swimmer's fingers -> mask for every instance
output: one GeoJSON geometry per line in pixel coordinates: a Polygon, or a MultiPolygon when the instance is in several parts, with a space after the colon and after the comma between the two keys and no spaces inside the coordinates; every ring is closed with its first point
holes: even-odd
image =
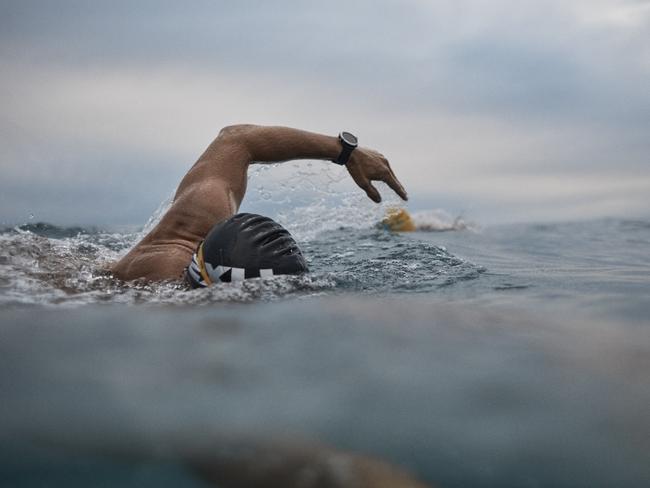
{"type": "Polygon", "coordinates": [[[378,191],[372,184],[368,178],[363,172],[358,165],[348,165],[347,167],[350,174],[357,185],[366,192],[367,196],[376,203],[381,203],[381,197],[378,191]]]}
{"type": "Polygon", "coordinates": [[[369,182],[368,182],[367,186],[363,188],[365,191],[368,197],[376,203],[380,203],[381,201],[381,196],[378,190],[369,182]]]}
{"type": "Polygon", "coordinates": [[[363,189],[366,193],[368,197],[376,203],[381,203],[381,196],[379,192],[372,184],[368,179],[362,178],[362,182],[355,180],[355,181],[359,187],[363,189]]]}
{"type": "Polygon", "coordinates": [[[408,197],[404,188],[401,184],[397,179],[390,166],[386,160],[386,163],[388,171],[382,179],[392,190],[399,195],[402,200],[408,200],[408,197]]]}

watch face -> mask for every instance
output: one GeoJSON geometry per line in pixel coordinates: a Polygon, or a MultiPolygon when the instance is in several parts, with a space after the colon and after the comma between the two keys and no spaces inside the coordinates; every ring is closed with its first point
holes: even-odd
{"type": "Polygon", "coordinates": [[[358,144],[358,140],[355,136],[348,132],[341,132],[340,137],[345,143],[351,146],[356,147],[358,144]]]}

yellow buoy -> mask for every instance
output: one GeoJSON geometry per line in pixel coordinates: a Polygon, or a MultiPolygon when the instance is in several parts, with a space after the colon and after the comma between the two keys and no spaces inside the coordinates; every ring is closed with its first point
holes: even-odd
{"type": "Polygon", "coordinates": [[[416,230],[416,227],[409,213],[403,208],[392,207],[387,210],[386,215],[380,224],[385,228],[394,232],[411,232],[416,230]]]}

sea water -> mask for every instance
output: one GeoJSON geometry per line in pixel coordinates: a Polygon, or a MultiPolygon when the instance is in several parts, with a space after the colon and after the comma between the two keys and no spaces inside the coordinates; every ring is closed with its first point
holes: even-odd
{"type": "Polygon", "coordinates": [[[288,439],[320,443],[342,451],[360,453],[402,467],[429,484],[444,487],[650,487],[650,221],[610,219],[570,223],[523,224],[480,228],[430,213],[417,217],[430,231],[396,235],[380,227],[375,217],[317,227],[312,217],[285,220],[299,240],[312,272],[308,276],[259,279],[189,292],[179,283],[123,283],[101,270],[130,247],[142,234],[36,224],[5,228],[0,234],[0,486],[206,486],[185,464],[186,450],[224,451],[243,439],[288,439]]]}

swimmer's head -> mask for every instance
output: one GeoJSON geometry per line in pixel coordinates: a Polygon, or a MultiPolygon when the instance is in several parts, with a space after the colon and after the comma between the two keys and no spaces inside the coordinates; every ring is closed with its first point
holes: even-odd
{"type": "Polygon", "coordinates": [[[239,281],[248,278],[266,277],[275,275],[300,274],[309,271],[306,262],[294,239],[286,229],[270,218],[254,214],[242,213],[234,216],[214,226],[199,246],[186,270],[186,279],[193,288],[208,286],[213,283],[239,281]]]}

